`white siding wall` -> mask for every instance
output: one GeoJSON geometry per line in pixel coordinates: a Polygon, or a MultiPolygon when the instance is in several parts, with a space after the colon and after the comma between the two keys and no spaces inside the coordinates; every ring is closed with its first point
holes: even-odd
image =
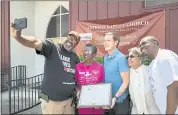
{"type": "MultiPolygon", "coordinates": [[[[13,22],[15,18],[27,17],[28,25],[27,29],[25,29],[21,32],[24,33],[26,35],[30,35],[34,36],[35,34],[35,28],[34,30],[35,24],[35,2],[33,1],[11,1],[10,4],[10,21],[13,22]]],[[[35,68],[34,66],[35,64],[34,59],[35,61],[34,54],[34,50],[29,48],[27,48],[18,43],[16,40],[11,37],[11,66],[22,65],[27,65],[27,76],[31,76],[35,75],[35,68]]]]}
{"type": "MultiPolygon", "coordinates": [[[[12,23],[15,18],[26,17],[27,17],[28,21],[28,25],[27,29],[23,30],[23,33],[26,35],[30,35],[35,36],[41,39],[45,39],[47,27],[50,20],[51,16],[55,11],[58,7],[60,5],[64,6],[67,9],[69,9],[69,2],[67,1],[11,1],[10,4],[10,15],[11,21],[12,23]]],[[[11,37],[11,64],[12,66],[21,65],[27,65],[27,75],[28,77],[43,73],[44,65],[44,57],[42,56],[37,55],[33,49],[27,48],[21,45],[11,37]]]]}
{"type": "MultiPolygon", "coordinates": [[[[64,6],[67,9],[69,9],[69,2],[67,1],[62,1],[64,2],[60,1],[39,1],[35,2],[35,33],[36,37],[39,37],[40,39],[44,39],[46,36],[47,27],[52,15],[59,6],[60,5],[64,6]]],[[[44,63],[44,58],[42,56],[36,55],[35,56],[35,60],[36,74],[38,74],[43,73],[44,63]]]]}

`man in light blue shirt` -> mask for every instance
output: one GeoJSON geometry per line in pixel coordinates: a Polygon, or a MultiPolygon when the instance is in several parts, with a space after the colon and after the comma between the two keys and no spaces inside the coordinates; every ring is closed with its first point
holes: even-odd
{"type": "Polygon", "coordinates": [[[112,94],[113,98],[112,99],[112,103],[111,108],[105,108],[107,112],[114,114],[129,114],[130,103],[129,100],[128,96],[129,90],[128,92],[129,78],[129,68],[126,57],[124,54],[119,51],[117,47],[118,47],[120,40],[118,34],[115,32],[109,32],[105,34],[104,40],[104,46],[107,53],[104,57],[104,61],[105,77],[105,83],[112,83],[112,94]]]}

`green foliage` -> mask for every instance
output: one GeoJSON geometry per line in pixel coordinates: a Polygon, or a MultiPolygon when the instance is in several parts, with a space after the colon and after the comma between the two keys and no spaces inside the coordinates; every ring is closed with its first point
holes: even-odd
{"type": "Polygon", "coordinates": [[[79,58],[81,62],[84,61],[84,56],[82,55],[80,55],[79,58]]]}
{"type": "Polygon", "coordinates": [[[99,63],[103,64],[104,60],[104,58],[102,57],[95,57],[94,60],[99,63]]]}
{"type": "MultiPolygon", "coordinates": [[[[98,57],[100,56],[96,57],[95,56],[94,61],[95,61],[99,63],[103,64],[104,60],[103,57],[98,57]]],[[[79,56],[80,61],[84,61],[84,56],[82,55],[79,56]]]]}
{"type": "Polygon", "coordinates": [[[149,66],[150,62],[151,64],[152,59],[151,58],[147,56],[148,57],[145,57],[143,64],[149,66]]]}
{"type": "MultiPolygon", "coordinates": [[[[148,66],[150,64],[152,60],[150,57],[145,57],[143,64],[148,66]]],[[[104,58],[99,56],[97,57],[95,57],[94,60],[95,61],[99,63],[103,64],[104,60],[104,58]]],[[[82,55],[79,56],[80,61],[84,61],[84,56],[82,55]]]]}

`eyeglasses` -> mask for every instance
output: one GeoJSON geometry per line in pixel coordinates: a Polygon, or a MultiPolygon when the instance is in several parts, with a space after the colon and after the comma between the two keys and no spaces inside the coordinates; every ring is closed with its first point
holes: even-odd
{"type": "Polygon", "coordinates": [[[130,56],[125,57],[128,58],[126,59],[131,58],[131,59],[137,56],[130,55],[130,56]]]}

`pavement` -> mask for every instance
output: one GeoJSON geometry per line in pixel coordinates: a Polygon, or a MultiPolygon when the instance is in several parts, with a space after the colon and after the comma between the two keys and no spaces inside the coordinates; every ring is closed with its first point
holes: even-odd
{"type": "MultiPolygon", "coordinates": [[[[25,91],[13,90],[11,93],[11,113],[13,113],[15,111],[23,110],[23,109],[31,107],[33,105],[34,105],[39,102],[38,97],[38,93],[35,93],[35,89],[30,89],[29,91],[25,93],[25,91]],[[25,106],[26,104],[26,108],[25,106]]],[[[2,96],[1,105],[2,108],[1,113],[4,114],[9,114],[9,107],[10,109],[9,102],[9,91],[3,91],[5,92],[1,92],[2,96]]],[[[42,114],[41,108],[40,104],[28,110],[18,113],[19,114],[42,114]]]]}
{"type": "Polygon", "coordinates": [[[18,114],[31,114],[29,115],[34,114],[42,114],[41,107],[42,106],[38,105],[34,107],[33,108],[20,113],[18,114]]]}

